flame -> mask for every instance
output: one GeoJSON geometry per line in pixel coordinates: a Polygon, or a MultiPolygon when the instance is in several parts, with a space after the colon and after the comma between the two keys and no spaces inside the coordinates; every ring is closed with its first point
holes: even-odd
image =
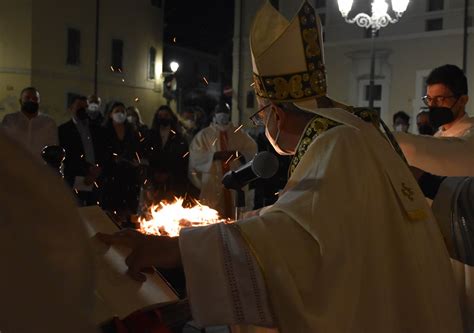
{"type": "Polygon", "coordinates": [[[183,206],[184,198],[176,198],[174,202],[170,203],[165,202],[161,202],[157,205],[153,205],[150,209],[149,216],[139,218],[140,227],[139,231],[145,234],[152,235],[157,235],[175,237],[179,236],[179,231],[183,228],[208,225],[225,221],[220,218],[217,211],[207,206],[200,204],[198,201],[195,206],[187,208],[183,206]]]}

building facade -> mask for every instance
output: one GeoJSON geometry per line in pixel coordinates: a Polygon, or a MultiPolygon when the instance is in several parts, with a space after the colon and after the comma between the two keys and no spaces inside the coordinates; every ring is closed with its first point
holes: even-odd
{"type": "Polygon", "coordinates": [[[194,97],[205,95],[216,101],[222,96],[222,62],[219,56],[186,47],[165,44],[164,51],[164,64],[163,68],[164,76],[171,74],[169,65],[173,60],[179,64],[179,68],[177,72],[173,74],[176,79],[176,85],[175,100],[177,111],[181,113],[185,106],[192,103],[194,97]]]}
{"type": "MultiPolygon", "coordinates": [[[[426,92],[425,79],[432,68],[448,63],[463,67],[463,57],[464,0],[411,0],[406,11],[400,21],[380,30],[375,41],[375,107],[379,108],[384,121],[391,125],[393,113],[402,110],[412,116],[410,130],[415,130],[415,116],[423,105],[421,98],[426,92]]],[[[371,43],[370,32],[353,24],[346,23],[339,12],[336,0],[309,0],[317,10],[324,25],[325,51],[325,59],[328,76],[328,94],[333,98],[345,103],[360,106],[368,106],[368,90],[370,74],[371,43]]],[[[239,87],[239,93],[235,95],[235,101],[244,111],[239,113],[236,106],[233,117],[244,120],[256,109],[251,102],[252,89],[250,86],[252,78],[252,71],[248,38],[251,22],[262,1],[236,0],[236,23],[234,43],[234,87],[239,87]]],[[[474,41],[472,24],[469,25],[466,73],[470,86],[474,88],[474,41]]],[[[271,2],[290,20],[301,6],[301,1],[280,0],[271,2]]],[[[360,12],[370,13],[370,0],[356,1],[348,17],[353,17],[360,12]]],[[[468,111],[474,115],[474,102],[469,102],[468,111]]],[[[474,13],[474,5],[471,5],[469,11],[471,18],[474,13]]]]}
{"type": "Polygon", "coordinates": [[[3,0],[0,5],[0,117],[18,110],[18,100],[20,91],[26,86],[36,86],[41,94],[41,111],[52,116],[59,124],[70,118],[67,108],[67,102],[74,94],[89,95],[94,93],[96,80],[98,94],[105,104],[118,99],[128,105],[134,105],[139,108],[146,122],[150,122],[154,110],[161,104],[165,103],[162,94],[163,15],[164,1],[152,0],[85,0],[73,2],[69,1],[41,0],[17,0],[14,5],[3,0]],[[98,31],[97,74],[96,76],[96,35],[98,31]]]}

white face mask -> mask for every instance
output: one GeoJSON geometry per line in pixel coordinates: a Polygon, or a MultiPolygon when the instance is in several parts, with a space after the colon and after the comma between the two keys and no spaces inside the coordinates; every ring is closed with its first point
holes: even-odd
{"type": "Polygon", "coordinates": [[[90,103],[88,106],[88,111],[92,112],[96,112],[99,111],[100,107],[99,104],[95,103],[90,103]]]}
{"type": "Polygon", "coordinates": [[[229,114],[225,113],[218,113],[214,115],[214,120],[215,124],[220,125],[224,125],[224,126],[229,124],[230,120],[230,118],[229,114]]]}
{"type": "Polygon", "coordinates": [[[194,120],[190,119],[186,119],[184,120],[183,121],[183,125],[188,129],[194,128],[195,127],[195,123],[194,120]]]}
{"type": "Polygon", "coordinates": [[[126,117],[125,113],[119,112],[120,113],[116,113],[112,114],[112,118],[115,123],[121,124],[125,122],[126,118],[126,117]]]}
{"type": "Polygon", "coordinates": [[[130,123],[134,124],[135,122],[135,118],[132,116],[127,116],[127,121],[130,123]]]}
{"type": "Polygon", "coordinates": [[[278,140],[281,132],[279,128],[278,127],[277,132],[274,140],[273,138],[269,132],[268,127],[268,123],[273,110],[271,110],[268,114],[267,118],[265,122],[265,134],[270,143],[278,154],[281,155],[294,155],[290,152],[287,152],[282,149],[278,144],[278,140]]]}
{"type": "Polygon", "coordinates": [[[407,132],[408,130],[408,126],[404,124],[399,124],[395,126],[395,132],[407,132]]]}

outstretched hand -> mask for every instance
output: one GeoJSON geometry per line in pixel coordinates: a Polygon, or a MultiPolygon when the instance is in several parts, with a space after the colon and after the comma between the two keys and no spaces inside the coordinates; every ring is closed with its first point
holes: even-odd
{"type": "Polygon", "coordinates": [[[126,247],[132,250],[130,254],[126,259],[126,263],[128,267],[128,272],[133,279],[142,282],[146,280],[146,276],[142,273],[151,273],[154,266],[161,268],[175,268],[181,265],[181,258],[179,246],[179,241],[177,237],[153,236],[141,234],[140,232],[130,229],[125,229],[111,235],[99,233],[95,236],[105,244],[126,247]]]}

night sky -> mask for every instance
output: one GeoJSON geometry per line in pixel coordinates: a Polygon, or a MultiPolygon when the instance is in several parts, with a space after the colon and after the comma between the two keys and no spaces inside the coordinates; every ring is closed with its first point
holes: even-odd
{"type": "Polygon", "coordinates": [[[228,0],[204,0],[200,1],[178,0],[167,0],[165,3],[165,43],[173,44],[173,37],[176,37],[176,45],[197,49],[205,52],[217,54],[222,53],[228,53],[232,48],[234,9],[234,1],[228,0]]]}

